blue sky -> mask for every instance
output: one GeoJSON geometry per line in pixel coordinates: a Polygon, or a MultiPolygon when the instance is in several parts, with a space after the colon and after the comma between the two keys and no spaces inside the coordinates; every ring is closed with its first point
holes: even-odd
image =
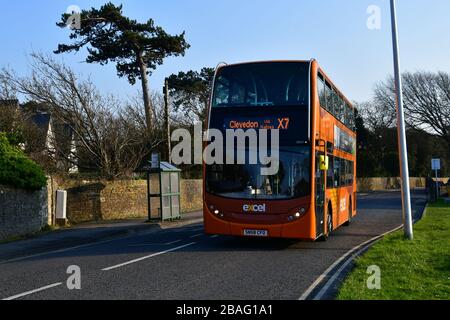
{"type": "MultiPolygon", "coordinates": [[[[215,65],[222,60],[229,63],[253,60],[284,59],[303,59],[316,58],[325,70],[349,99],[359,101],[370,99],[375,82],[385,79],[392,71],[392,61],[389,0],[221,0],[164,0],[125,0],[111,2],[124,4],[124,14],[141,21],[151,18],[170,33],[175,34],[186,30],[186,37],[191,46],[185,57],[170,58],[154,72],[150,79],[151,88],[160,90],[164,78],[173,73],[215,65]],[[369,16],[366,12],[369,5],[378,5],[381,9],[381,30],[369,30],[365,24],[369,16]]],[[[0,17],[0,66],[9,66],[21,74],[27,73],[29,60],[27,56],[31,51],[52,52],[59,43],[68,41],[69,31],[56,28],[55,23],[70,4],[83,8],[98,7],[107,1],[67,0],[16,0],[3,2],[0,17]]],[[[397,0],[402,71],[441,70],[450,72],[450,18],[450,0],[397,0]]],[[[104,91],[124,97],[134,95],[140,86],[130,86],[125,78],[119,79],[113,65],[103,66],[81,63],[86,56],[81,52],[77,54],[66,54],[60,57],[78,72],[86,76],[91,75],[98,87],[104,91]]]]}

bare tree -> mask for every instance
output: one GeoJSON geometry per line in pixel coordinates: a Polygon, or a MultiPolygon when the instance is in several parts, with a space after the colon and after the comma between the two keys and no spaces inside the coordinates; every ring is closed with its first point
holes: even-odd
{"type": "MultiPolygon", "coordinates": [[[[90,79],[84,80],[79,78],[70,68],[48,56],[41,54],[32,54],[31,75],[24,77],[19,77],[9,70],[3,69],[0,73],[0,82],[4,81],[10,84],[12,88],[23,95],[28,99],[48,106],[52,116],[60,123],[68,126],[74,135],[75,147],[54,150],[68,161],[87,169],[98,169],[102,175],[111,178],[132,173],[139,166],[146,155],[161,142],[161,138],[154,133],[150,134],[146,129],[145,116],[142,118],[136,106],[127,105],[112,96],[105,96],[99,92],[90,79]]],[[[59,145],[55,142],[54,147],[59,145]]]]}
{"type": "Polygon", "coordinates": [[[373,101],[368,102],[355,103],[356,108],[358,112],[363,119],[365,124],[369,129],[373,131],[379,129],[390,128],[396,125],[396,114],[389,104],[379,103],[378,104],[373,101]]]}
{"type": "Polygon", "coordinates": [[[17,100],[0,99],[0,132],[5,132],[9,134],[14,134],[21,135],[22,128],[23,122],[22,116],[20,112],[17,100]]]}
{"type": "MultiPolygon", "coordinates": [[[[434,73],[430,72],[417,72],[413,73],[407,72],[402,75],[403,81],[403,91],[404,95],[406,120],[411,127],[420,130],[429,132],[443,138],[450,148],[450,74],[443,72],[434,73]]],[[[378,83],[375,89],[375,102],[380,111],[387,110],[395,110],[395,90],[394,81],[391,76],[386,81],[378,83]]]]}
{"type": "Polygon", "coordinates": [[[17,98],[17,92],[13,89],[15,88],[11,87],[10,83],[4,79],[1,79],[0,77],[0,100],[16,100],[17,98]]]}

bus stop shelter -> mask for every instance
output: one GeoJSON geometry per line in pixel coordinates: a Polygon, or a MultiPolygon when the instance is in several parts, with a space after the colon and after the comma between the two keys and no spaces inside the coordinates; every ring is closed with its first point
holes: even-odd
{"type": "Polygon", "coordinates": [[[147,167],[147,185],[148,207],[148,221],[169,221],[181,219],[180,190],[180,178],[181,170],[167,162],[158,162],[158,164],[147,167]]]}

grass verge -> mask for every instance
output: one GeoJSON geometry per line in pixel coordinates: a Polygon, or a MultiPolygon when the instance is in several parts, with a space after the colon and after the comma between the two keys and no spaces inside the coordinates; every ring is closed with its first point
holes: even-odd
{"type": "Polygon", "coordinates": [[[399,231],[387,236],[375,245],[366,253],[355,261],[355,267],[342,284],[337,297],[340,300],[450,300],[450,206],[442,201],[427,206],[426,216],[414,226],[414,241],[404,240],[403,231],[399,231]],[[380,267],[381,273],[381,289],[370,290],[367,286],[367,281],[371,274],[367,273],[368,267],[373,265],[380,267]]]}

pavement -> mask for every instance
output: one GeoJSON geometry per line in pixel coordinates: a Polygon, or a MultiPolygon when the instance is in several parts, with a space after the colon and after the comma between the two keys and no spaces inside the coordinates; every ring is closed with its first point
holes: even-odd
{"type": "MultiPolygon", "coordinates": [[[[176,225],[145,225],[141,222],[128,222],[121,224],[85,225],[65,231],[15,243],[0,245],[0,298],[27,299],[77,300],[82,299],[94,300],[101,299],[124,300],[133,299],[168,300],[225,299],[248,300],[261,299],[280,299],[297,300],[325,270],[350,249],[376,236],[401,225],[402,219],[400,192],[378,192],[358,195],[357,204],[358,215],[349,227],[342,227],[334,231],[327,242],[304,242],[270,239],[252,239],[204,235],[200,212],[192,214],[189,221],[185,220],[176,225]],[[81,290],[69,290],[66,282],[72,275],[67,273],[68,266],[77,265],[81,271],[81,290]],[[118,232],[103,238],[103,232],[113,232],[118,232]]],[[[421,217],[426,200],[424,191],[412,191],[412,208],[416,219],[421,217]]]]}

